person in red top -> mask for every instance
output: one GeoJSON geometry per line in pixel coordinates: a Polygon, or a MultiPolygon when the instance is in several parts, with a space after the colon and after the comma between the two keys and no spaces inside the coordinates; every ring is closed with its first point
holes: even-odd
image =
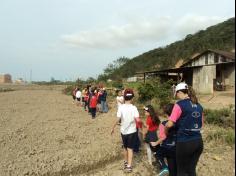
{"type": "Polygon", "coordinates": [[[91,111],[92,119],[94,119],[96,115],[97,102],[97,98],[95,90],[92,91],[92,96],[91,97],[89,106],[91,111]]]}
{"type": "Polygon", "coordinates": [[[152,105],[146,105],[148,106],[144,107],[146,119],[146,129],[143,133],[145,142],[146,142],[146,146],[148,159],[149,163],[152,164],[151,152],[155,152],[155,146],[154,148],[151,144],[151,142],[156,142],[158,140],[157,131],[159,127],[160,122],[161,122],[152,105]]]}

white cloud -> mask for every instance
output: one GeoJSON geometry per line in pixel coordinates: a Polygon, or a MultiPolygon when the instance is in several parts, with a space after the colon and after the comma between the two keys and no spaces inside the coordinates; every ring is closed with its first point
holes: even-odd
{"type": "Polygon", "coordinates": [[[110,26],[104,29],[95,30],[91,31],[83,31],[73,34],[69,34],[62,36],[63,41],[68,44],[76,47],[83,48],[94,48],[98,49],[115,48],[132,47],[136,46],[141,45],[145,42],[162,42],[171,38],[176,38],[176,36],[183,37],[188,34],[194,33],[200,30],[223,21],[228,18],[216,17],[212,17],[192,15],[186,15],[180,19],[176,19],[169,17],[156,18],[137,21],[128,23],[122,26],[110,26]]]}
{"type": "Polygon", "coordinates": [[[207,16],[188,15],[185,16],[176,22],[178,23],[175,24],[176,30],[177,28],[176,35],[177,33],[181,36],[183,36],[185,35],[194,33],[200,30],[203,30],[210,26],[214,25],[221,22],[225,20],[227,20],[227,18],[220,17],[214,16],[209,17],[207,16]]]}

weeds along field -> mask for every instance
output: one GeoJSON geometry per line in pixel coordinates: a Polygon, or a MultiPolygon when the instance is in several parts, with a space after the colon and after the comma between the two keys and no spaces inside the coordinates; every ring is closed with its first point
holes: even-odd
{"type": "MultiPolygon", "coordinates": [[[[109,113],[97,114],[96,119],[91,119],[91,116],[80,106],[75,105],[71,97],[61,93],[65,86],[39,86],[35,85],[29,86],[24,86],[7,86],[12,91],[0,91],[0,176],[27,175],[56,176],[121,176],[125,175],[122,169],[123,164],[122,155],[121,140],[118,125],[113,136],[110,135],[111,127],[116,117],[116,106],[114,97],[108,98],[109,108],[109,113]]],[[[231,176],[235,175],[235,143],[235,127],[226,123],[222,127],[212,119],[213,123],[209,122],[205,123],[203,130],[204,150],[197,167],[197,172],[199,176],[218,176],[223,175],[231,176]]],[[[157,174],[158,170],[153,158],[153,165],[148,164],[144,147],[141,152],[134,155],[134,170],[131,176],[151,176],[157,174]]],[[[235,123],[234,119],[230,123],[235,123]]],[[[0,87],[6,89],[5,86],[0,87]]]]}

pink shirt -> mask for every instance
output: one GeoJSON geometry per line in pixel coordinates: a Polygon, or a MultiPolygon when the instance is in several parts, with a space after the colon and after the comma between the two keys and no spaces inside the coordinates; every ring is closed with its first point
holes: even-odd
{"type": "Polygon", "coordinates": [[[182,111],[179,105],[177,104],[175,104],[173,108],[172,112],[169,118],[169,120],[175,123],[176,123],[176,122],[180,117],[182,113],[182,111]]]}
{"type": "Polygon", "coordinates": [[[159,137],[160,139],[165,140],[166,138],[165,130],[165,126],[161,123],[159,126],[159,137]]]}

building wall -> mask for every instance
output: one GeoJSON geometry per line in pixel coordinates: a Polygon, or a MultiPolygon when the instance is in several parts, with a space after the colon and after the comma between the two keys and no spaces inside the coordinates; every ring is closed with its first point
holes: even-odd
{"type": "Polygon", "coordinates": [[[235,86],[235,64],[229,64],[231,65],[226,65],[224,68],[223,72],[224,78],[224,83],[226,86],[233,87],[235,86]]]}
{"type": "Polygon", "coordinates": [[[0,75],[0,83],[12,83],[11,75],[10,74],[6,74],[4,75],[0,75]]]}
{"type": "Polygon", "coordinates": [[[4,76],[2,75],[0,75],[0,83],[4,83],[4,76]]]}
{"type": "Polygon", "coordinates": [[[185,66],[201,66],[211,64],[221,63],[228,62],[232,62],[232,59],[226,57],[213,52],[208,52],[206,53],[198,58],[197,58],[185,66]]]}
{"type": "Polygon", "coordinates": [[[209,94],[213,93],[213,79],[217,78],[216,77],[216,66],[214,65],[210,65],[212,66],[204,66],[199,68],[195,68],[193,71],[193,86],[194,90],[198,93],[205,94],[209,94]]]}
{"type": "Polygon", "coordinates": [[[129,77],[128,79],[127,77],[127,82],[136,82],[137,81],[137,77],[129,77]]]}

